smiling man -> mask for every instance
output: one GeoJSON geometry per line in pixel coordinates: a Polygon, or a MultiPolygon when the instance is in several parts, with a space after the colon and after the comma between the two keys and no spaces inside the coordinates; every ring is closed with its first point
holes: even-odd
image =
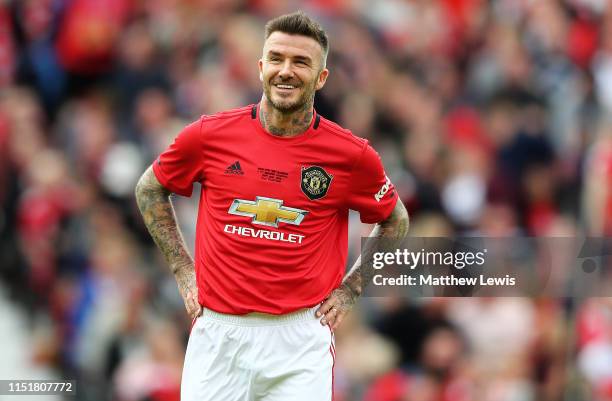
{"type": "Polygon", "coordinates": [[[264,92],[260,103],[204,117],[186,127],[143,175],[136,188],[136,198],[147,228],[171,267],[187,310],[194,320],[186,354],[181,391],[181,401],[255,401],[331,400],[333,396],[334,332],[374,275],[374,269],[358,260],[346,276],[348,209],[358,210],[364,223],[377,223],[371,235],[399,241],[407,234],[408,216],[384,170],[378,155],[367,142],[317,114],[313,107],[315,92],[324,86],[329,74],[326,65],[329,38],[319,25],[300,12],[275,18],[266,25],[266,38],[259,70],[264,92]],[[174,193],[190,197],[194,181],[202,183],[196,236],[195,261],[191,258],[180,233],[169,196],[174,193]]]}

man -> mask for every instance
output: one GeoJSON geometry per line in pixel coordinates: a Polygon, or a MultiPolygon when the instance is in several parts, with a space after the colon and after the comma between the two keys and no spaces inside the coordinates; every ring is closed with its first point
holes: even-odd
{"type": "Polygon", "coordinates": [[[232,400],[332,400],[333,334],[373,275],[371,269],[359,261],[343,279],[347,253],[348,209],[359,210],[363,222],[378,223],[371,235],[399,240],[405,236],[408,225],[407,213],[385,173],[377,153],[363,140],[316,114],[313,108],[315,92],[323,87],[329,74],[326,64],[328,38],[319,25],[300,12],[275,18],[266,25],[266,39],[259,68],[264,93],[260,104],[200,118],[182,131],[172,144],[142,176],[136,188],[136,197],[147,228],[171,267],[188,312],[195,320],[186,353],[181,392],[181,401],[232,400]],[[202,186],[197,225],[195,263],[190,257],[177,225],[169,198],[171,193],[190,196],[193,182],[201,182],[202,186]]]}

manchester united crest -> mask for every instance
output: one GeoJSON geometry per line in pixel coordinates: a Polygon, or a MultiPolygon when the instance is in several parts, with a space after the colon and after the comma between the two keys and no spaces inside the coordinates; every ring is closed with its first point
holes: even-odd
{"type": "Polygon", "coordinates": [[[324,197],[328,191],[333,177],[322,168],[318,166],[313,166],[309,167],[302,167],[301,174],[301,188],[303,193],[311,200],[316,200],[324,197]]]}

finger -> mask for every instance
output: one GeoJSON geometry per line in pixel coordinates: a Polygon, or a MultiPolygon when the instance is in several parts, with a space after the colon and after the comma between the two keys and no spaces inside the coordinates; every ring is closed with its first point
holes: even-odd
{"type": "Polygon", "coordinates": [[[331,330],[334,331],[339,327],[343,320],[346,314],[346,312],[339,312],[339,313],[336,317],[334,322],[332,326],[331,324],[331,330]]]}
{"type": "Polygon", "coordinates": [[[194,316],[197,317],[201,316],[203,311],[203,310],[200,304],[196,301],[194,311],[194,316]]]}
{"type": "Polygon", "coordinates": [[[192,306],[193,309],[196,310],[198,309],[199,305],[196,293],[191,292],[190,295],[190,299],[192,306]]]}
{"type": "Polygon", "coordinates": [[[196,318],[202,314],[202,308],[200,304],[199,305],[198,297],[197,293],[192,293],[192,300],[194,307],[194,314],[196,318]]]}
{"type": "Polygon", "coordinates": [[[197,317],[201,316],[203,311],[202,307],[196,299],[195,316],[197,317]]]}
{"type": "Polygon", "coordinates": [[[188,315],[192,320],[195,316],[194,315],[194,311],[192,307],[190,305],[186,305],[186,310],[188,315]]]}
{"type": "Polygon", "coordinates": [[[187,291],[184,299],[185,305],[187,310],[190,315],[194,308],[193,299],[191,291],[187,291]]]}
{"type": "Polygon", "coordinates": [[[317,317],[320,317],[328,313],[328,311],[332,308],[335,303],[335,297],[330,297],[317,309],[316,314],[317,317]]]}
{"type": "Polygon", "coordinates": [[[185,298],[185,304],[187,311],[188,315],[192,318],[193,318],[197,317],[200,311],[200,306],[196,299],[195,295],[190,291],[188,291],[185,298]]]}
{"type": "Polygon", "coordinates": [[[337,307],[333,306],[332,306],[325,315],[321,321],[322,326],[327,324],[332,325],[334,322],[338,313],[338,311],[337,307]]]}

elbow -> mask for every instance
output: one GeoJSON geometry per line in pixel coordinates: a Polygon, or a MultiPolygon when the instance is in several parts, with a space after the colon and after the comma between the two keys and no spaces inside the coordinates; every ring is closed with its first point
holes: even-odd
{"type": "Polygon", "coordinates": [[[134,195],[137,203],[140,207],[145,200],[152,195],[155,190],[155,187],[152,182],[151,177],[152,171],[149,169],[145,171],[139,179],[134,189],[134,195]]]}
{"type": "Polygon", "coordinates": [[[134,189],[134,195],[136,203],[138,207],[141,211],[142,213],[143,207],[143,201],[141,201],[145,198],[143,197],[144,191],[144,187],[142,181],[142,176],[137,183],[134,189]]]}
{"type": "Polygon", "coordinates": [[[141,176],[135,186],[134,191],[134,195],[137,201],[143,192],[143,179],[144,175],[142,176],[141,176]]]}
{"type": "Polygon", "coordinates": [[[394,241],[400,242],[408,235],[409,221],[409,215],[402,202],[399,199],[391,215],[388,219],[381,223],[382,232],[382,236],[386,237],[394,241]]]}
{"type": "Polygon", "coordinates": [[[409,228],[409,216],[407,211],[401,200],[398,200],[398,205],[396,208],[398,212],[398,217],[396,226],[394,231],[396,235],[396,239],[400,241],[404,239],[407,236],[409,228]]]}
{"type": "Polygon", "coordinates": [[[401,230],[398,230],[398,237],[397,239],[401,241],[402,240],[407,236],[409,228],[409,217],[407,213],[405,217],[402,221],[401,230]]]}

